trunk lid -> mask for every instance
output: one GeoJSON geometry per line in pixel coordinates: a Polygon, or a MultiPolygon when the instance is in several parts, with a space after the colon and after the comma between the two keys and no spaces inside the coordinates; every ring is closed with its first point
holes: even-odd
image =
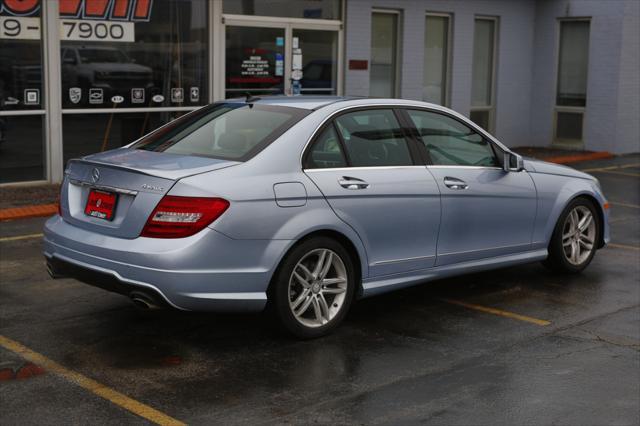
{"type": "Polygon", "coordinates": [[[159,201],[179,179],[189,176],[232,166],[240,163],[232,161],[208,158],[170,154],[125,148],[111,151],[69,161],[62,187],[60,200],[63,219],[79,227],[115,237],[132,239],[138,237],[149,216],[159,201]],[[85,208],[90,192],[95,189],[105,192],[116,194],[116,204],[112,220],[107,220],[85,214],[85,208]]]}

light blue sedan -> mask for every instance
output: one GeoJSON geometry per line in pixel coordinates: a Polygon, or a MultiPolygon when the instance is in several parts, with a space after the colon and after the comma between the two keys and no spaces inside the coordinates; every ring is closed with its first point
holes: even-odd
{"type": "Polygon", "coordinates": [[[62,187],[60,212],[45,224],[44,253],[52,277],[72,277],[126,295],[142,307],[169,306],[183,310],[252,311],[269,308],[286,330],[302,338],[321,336],[339,325],[354,300],[439,278],[540,260],[560,272],[580,272],[590,263],[597,249],[609,241],[608,204],[595,177],[563,166],[522,158],[462,115],[441,106],[407,100],[324,97],[274,97],[225,101],[204,107],[166,125],[123,148],[69,161],[62,187]]]}

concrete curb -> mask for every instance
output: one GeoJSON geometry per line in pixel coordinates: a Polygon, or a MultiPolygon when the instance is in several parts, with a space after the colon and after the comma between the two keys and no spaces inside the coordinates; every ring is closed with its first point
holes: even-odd
{"type": "Polygon", "coordinates": [[[12,220],[36,217],[42,217],[51,216],[57,213],[58,208],[58,204],[46,204],[42,205],[31,205],[20,207],[0,209],[0,221],[12,220]]]}
{"type": "Polygon", "coordinates": [[[608,152],[591,152],[581,154],[569,155],[557,156],[545,158],[541,158],[541,160],[561,164],[570,164],[588,161],[607,159],[613,158],[615,156],[608,152]]]}

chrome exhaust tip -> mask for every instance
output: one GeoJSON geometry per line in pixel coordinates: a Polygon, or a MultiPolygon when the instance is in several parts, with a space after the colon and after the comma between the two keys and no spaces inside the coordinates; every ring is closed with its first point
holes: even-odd
{"type": "Polygon", "coordinates": [[[139,292],[132,292],[129,296],[132,301],[137,308],[144,310],[156,310],[161,309],[161,306],[157,303],[149,296],[143,293],[139,292]]]}
{"type": "Polygon", "coordinates": [[[46,269],[49,275],[52,279],[60,279],[65,277],[65,276],[57,272],[55,268],[50,262],[46,262],[46,269]]]}

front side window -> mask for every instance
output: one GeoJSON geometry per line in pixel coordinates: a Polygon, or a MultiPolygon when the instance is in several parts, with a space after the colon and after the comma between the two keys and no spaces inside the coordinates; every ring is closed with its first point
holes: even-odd
{"type": "Polygon", "coordinates": [[[413,161],[403,132],[392,110],[388,109],[377,109],[348,113],[340,116],[334,121],[344,143],[351,165],[355,167],[376,166],[391,166],[412,165],[413,161]]]}
{"type": "Polygon", "coordinates": [[[221,103],[208,108],[203,108],[183,117],[147,136],[137,143],[132,148],[183,155],[190,155],[243,161],[248,159],[282,134],[308,113],[308,111],[295,108],[260,105],[221,103]]]}
{"type": "Polygon", "coordinates": [[[424,144],[433,165],[450,165],[499,167],[500,164],[490,143],[480,135],[465,125],[454,119],[437,113],[409,109],[408,114],[418,133],[420,139],[424,144]]]}

